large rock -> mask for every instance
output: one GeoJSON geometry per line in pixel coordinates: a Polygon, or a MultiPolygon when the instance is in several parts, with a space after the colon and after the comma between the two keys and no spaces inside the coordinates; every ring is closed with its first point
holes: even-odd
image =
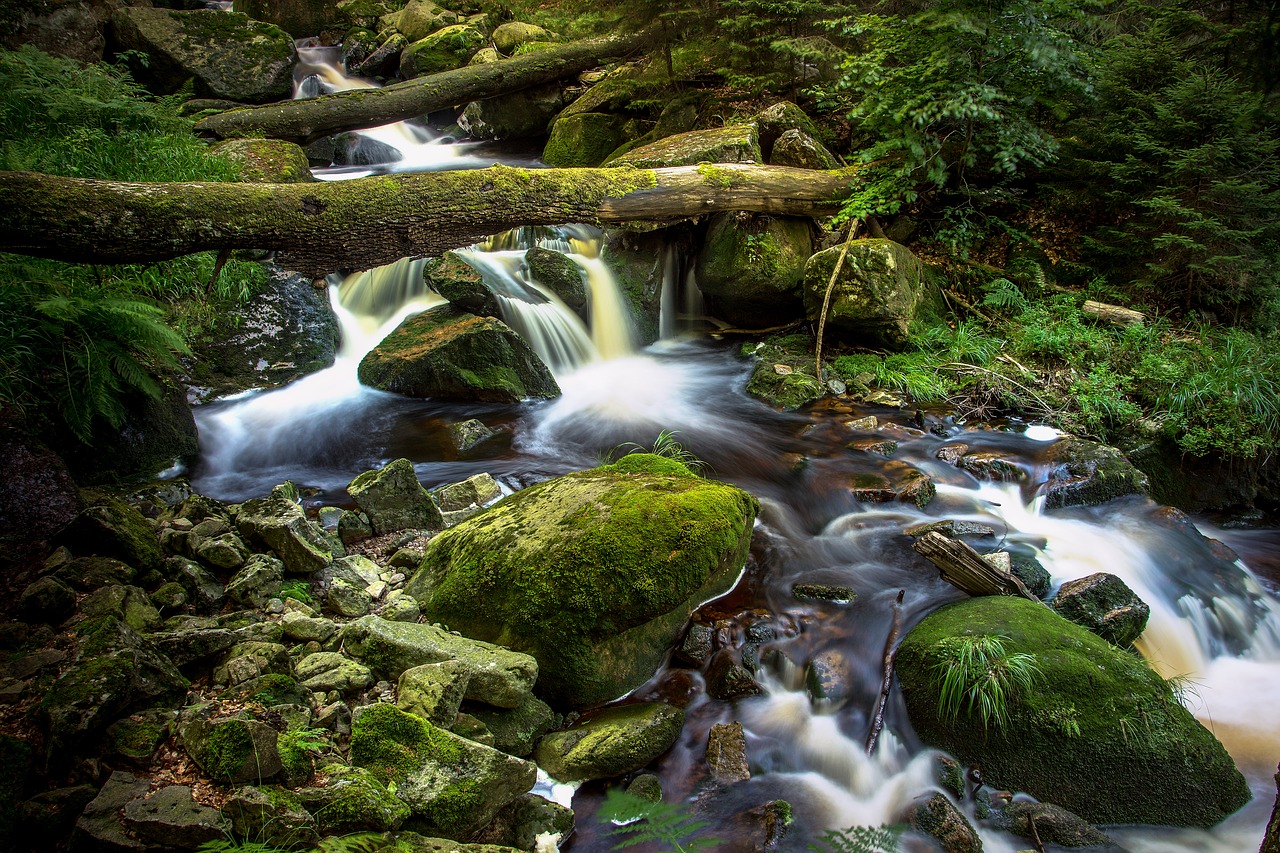
{"type": "Polygon", "coordinates": [[[195,803],[190,786],[169,785],[145,797],[130,801],[123,809],[124,824],[135,834],[154,845],[167,849],[195,850],[208,842],[223,839],[229,827],[228,822],[217,809],[195,803]]]}
{"type": "Polygon", "coordinates": [[[348,624],[341,632],[342,647],[348,655],[370,667],[380,677],[395,680],[407,670],[426,664],[457,660],[469,675],[465,697],[499,707],[516,708],[527,699],[538,676],[538,663],[530,656],[491,644],[452,634],[436,625],[387,621],[371,614],[348,624]]]}
{"type": "Polygon", "coordinates": [[[304,149],[295,143],[271,139],[230,139],[213,146],[209,152],[232,162],[238,166],[241,181],[259,183],[298,183],[314,181],[310,168],[309,160],[304,149]]]}
{"type": "Polygon", "coordinates": [[[405,320],[361,361],[358,373],[361,382],[382,390],[414,396],[449,400],[512,403],[531,397],[552,398],[561,392],[552,374],[524,340],[500,320],[469,315],[449,306],[440,306],[405,320]]]}
{"type": "Polygon", "coordinates": [[[1118,577],[1103,572],[1063,583],[1050,605],[1064,617],[1121,648],[1128,648],[1137,640],[1146,626],[1151,609],[1118,577]]]}
{"type": "MultiPolygon", "coordinates": [[[[632,165],[638,168],[654,168],[691,165],[702,163],[762,163],[758,132],[754,123],[681,133],[635,148],[610,160],[611,165],[632,165]]],[[[717,185],[720,177],[712,166],[705,166],[703,174],[708,184],[717,185]]]]}
{"type": "Polygon", "coordinates": [[[500,307],[494,294],[485,284],[479,271],[465,262],[455,251],[444,252],[438,259],[429,259],[424,266],[424,276],[430,287],[461,311],[485,317],[500,317],[500,307]]]}
{"type": "Polygon", "coordinates": [[[252,719],[233,718],[217,719],[203,719],[198,716],[179,723],[179,734],[185,749],[205,773],[219,783],[232,785],[250,783],[257,784],[278,774],[283,768],[278,748],[278,733],[267,725],[252,719]]]}
{"type": "Polygon", "coordinates": [[[458,17],[456,13],[442,7],[431,0],[410,0],[395,17],[395,26],[409,42],[416,42],[441,29],[458,23],[458,17]]]}
{"type": "Polygon", "coordinates": [[[348,493],[369,519],[375,533],[380,534],[406,529],[440,530],[444,524],[440,511],[427,491],[421,486],[411,462],[401,457],[380,469],[368,471],[357,476],[347,487],[348,493]]]}
{"type": "Polygon", "coordinates": [[[243,503],[235,521],[240,533],[246,540],[270,548],[283,563],[286,571],[297,574],[310,574],[326,566],[333,558],[332,546],[320,527],[308,518],[301,506],[296,487],[292,482],[274,487],[267,497],[250,500],[243,503]]]}
{"type": "Polygon", "coordinates": [[[609,155],[627,140],[628,119],[623,116],[597,112],[562,114],[552,124],[542,157],[548,165],[556,167],[596,167],[603,163],[609,155]]]}
{"type": "Polygon", "coordinates": [[[924,743],[952,752],[962,762],[979,764],[988,784],[1031,794],[1069,809],[1092,823],[1144,823],[1195,826],[1215,825],[1250,799],[1249,787],[1219,742],[1180,703],[1170,686],[1137,657],[1120,650],[1040,604],[1009,597],[981,597],[946,605],[926,618],[902,641],[895,666],[912,724],[924,743]],[[940,713],[940,672],[967,637],[1002,636],[1005,654],[1031,654],[1042,676],[1032,689],[1009,697],[1007,723],[987,732],[980,721],[963,712],[953,717],[940,713]]]}
{"type": "Polygon", "coordinates": [[[333,28],[341,23],[342,17],[337,9],[337,0],[234,0],[233,11],[245,14],[257,21],[263,21],[277,26],[295,38],[318,36],[323,30],[333,28]]]}
{"type": "Polygon", "coordinates": [[[495,28],[492,34],[492,42],[497,51],[508,56],[514,54],[520,46],[533,42],[546,42],[555,41],[556,37],[550,32],[539,26],[518,21],[510,21],[495,28]]]}
{"type": "Polygon", "coordinates": [[[452,838],[467,838],[492,820],[499,810],[530,790],[537,778],[536,765],[452,734],[387,703],[365,708],[353,722],[351,745],[352,762],[371,771],[381,782],[395,784],[395,795],[409,807],[413,817],[433,832],[452,838]]]}
{"type": "Polygon", "coordinates": [[[164,561],[157,535],[151,524],[137,509],[117,498],[101,495],[58,534],[56,541],[80,556],[95,555],[119,559],[133,568],[145,571],[159,569],[164,561]]]}
{"type": "Polygon", "coordinates": [[[150,57],[146,66],[136,63],[139,78],[164,95],[175,91],[186,79],[194,77],[199,95],[250,103],[265,103],[289,98],[292,90],[292,68],[297,56],[292,37],[278,27],[252,20],[246,15],[215,10],[178,11],[146,8],[126,8],[118,10],[111,18],[111,37],[120,49],[138,51],[150,57]]]}
{"type": "Polygon", "coordinates": [[[821,170],[837,169],[840,165],[832,154],[817,140],[799,130],[793,129],[785,132],[774,145],[769,161],[772,165],[821,170]]]}
{"type": "MultiPolygon", "coordinates": [[[[262,293],[214,318],[214,328],[193,342],[193,357],[185,363],[190,398],[197,402],[254,388],[279,386],[333,364],[339,339],[338,323],[324,288],[315,288],[308,277],[286,271],[272,265],[268,269],[269,283],[262,293]]],[[[236,140],[237,143],[264,143],[268,140],[236,140]]]]}
{"type": "Polygon", "coordinates": [[[777,326],[788,319],[801,316],[803,309],[800,292],[807,261],[812,253],[811,219],[780,217],[738,212],[714,214],[695,267],[698,286],[706,297],[713,313],[734,324],[747,327],[777,326]]]}
{"type": "Polygon", "coordinates": [[[404,79],[455,69],[467,65],[469,60],[486,42],[484,34],[478,29],[467,24],[455,24],[438,30],[410,44],[401,55],[400,72],[404,79]]]}
{"type": "Polygon", "coordinates": [[[302,789],[296,792],[304,807],[316,818],[318,831],[324,835],[374,831],[383,832],[396,830],[410,815],[409,807],[388,790],[387,786],[369,770],[335,764],[320,768],[326,780],[324,785],[302,789]]]}
{"type": "Polygon", "coordinates": [[[684,723],[684,713],[681,709],[661,703],[643,703],[607,709],[577,722],[568,729],[546,735],[535,749],[535,758],[539,766],[555,779],[562,782],[620,777],[645,767],[671,748],[679,737],[684,723]]]}
{"type": "Polygon", "coordinates": [[[21,423],[11,424],[8,417],[0,417],[0,479],[6,486],[0,493],[0,556],[0,568],[10,561],[20,565],[27,558],[38,558],[46,547],[44,543],[79,514],[82,504],[76,486],[64,461],[48,448],[34,439],[21,423]]]}
{"type": "Polygon", "coordinates": [[[1148,493],[1148,478],[1116,448],[1075,437],[1066,437],[1053,445],[1049,452],[1048,462],[1053,465],[1047,481],[1042,488],[1046,509],[1104,503],[1115,498],[1133,494],[1144,495],[1148,493]]]}
{"type": "Polygon", "coordinates": [[[305,810],[296,794],[284,788],[245,786],[234,791],[223,806],[222,811],[238,837],[256,839],[264,844],[284,849],[312,850],[319,842],[315,818],[305,810]]]}
{"type": "Polygon", "coordinates": [[[917,832],[935,839],[945,853],[983,853],[981,838],[960,809],[942,793],[936,791],[910,805],[906,811],[905,818],[909,826],[917,832]]]}
{"type": "Polygon", "coordinates": [[[26,2],[10,3],[0,6],[0,46],[14,51],[23,45],[31,45],[46,53],[66,56],[87,65],[102,60],[105,46],[104,30],[112,12],[126,4],[126,0],[47,0],[43,2],[26,2]]]}
{"type": "Polygon", "coordinates": [[[551,83],[467,104],[458,120],[458,124],[473,139],[518,139],[544,136],[549,122],[564,106],[565,96],[559,83],[551,83]]]}
{"type": "Polygon", "coordinates": [[[770,163],[774,163],[773,150],[776,142],[787,133],[793,131],[815,138],[819,136],[818,128],[801,108],[789,101],[780,101],[759,113],[753,121],[758,131],[761,148],[770,163]]]}
{"type": "Polygon", "coordinates": [[[536,281],[549,289],[562,299],[566,305],[575,311],[580,312],[587,308],[590,295],[586,283],[583,269],[565,254],[541,247],[535,247],[526,251],[525,258],[530,274],[536,281]]]}
{"type": "Polygon", "coordinates": [[[123,771],[114,771],[93,800],[86,807],[76,822],[70,844],[70,850],[98,853],[124,853],[131,850],[140,853],[146,849],[142,843],[127,833],[121,819],[121,810],[129,803],[146,794],[149,788],[148,780],[123,771]]]}
{"type": "Polygon", "coordinates": [[[531,694],[520,706],[510,709],[499,709],[473,705],[468,708],[469,713],[483,724],[493,737],[493,746],[501,751],[521,757],[529,755],[538,739],[561,723],[561,716],[545,703],[531,694]]]}
{"type": "Polygon", "coordinates": [[[85,622],[75,628],[79,644],[72,663],[41,699],[39,708],[46,725],[48,754],[53,765],[70,758],[86,743],[123,715],[164,702],[177,702],[185,693],[188,683],[170,660],[145,638],[116,618],[107,616],[85,622]]]}
{"type": "Polygon", "coordinates": [[[432,539],[418,573],[409,581],[405,591],[418,599],[426,616],[479,639],[502,643],[537,657],[541,671],[539,693],[553,704],[584,706],[614,698],[650,678],[696,605],[727,590],[744,564],[758,503],[738,488],[698,477],[676,461],[648,454],[631,454],[614,464],[549,480],[517,493],[432,539]]]}
{"type": "MultiPolygon", "coordinates": [[[[833,288],[826,318],[827,334],[852,343],[900,349],[905,345],[910,322],[931,306],[932,300],[921,262],[908,248],[887,239],[861,239],[852,242],[833,288]]],[[[808,318],[815,323],[819,320],[831,275],[843,248],[836,246],[813,255],[806,265],[802,296],[808,318]]]]}

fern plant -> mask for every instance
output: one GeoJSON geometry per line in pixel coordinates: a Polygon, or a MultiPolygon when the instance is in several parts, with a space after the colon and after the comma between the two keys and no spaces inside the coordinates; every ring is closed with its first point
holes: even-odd
{"type": "Polygon", "coordinates": [[[938,680],[939,691],[939,716],[954,723],[962,716],[979,717],[985,732],[991,728],[1002,729],[1008,725],[1010,707],[1020,694],[1030,691],[1043,677],[1033,655],[1025,653],[1009,653],[1004,645],[1007,638],[997,635],[947,637],[935,644],[932,651],[936,659],[932,669],[938,680]]]}
{"type": "Polygon", "coordinates": [[[904,828],[897,826],[883,826],[879,827],[857,826],[839,830],[831,830],[820,837],[815,844],[810,844],[807,849],[821,853],[898,853],[904,828]]]}
{"type": "Polygon", "coordinates": [[[651,801],[614,787],[608,791],[600,812],[601,817],[616,825],[610,834],[621,839],[612,846],[616,850],[650,842],[657,843],[659,853],[690,853],[694,851],[711,849],[723,843],[719,839],[698,835],[709,825],[707,821],[695,818],[685,806],[651,801]]]}

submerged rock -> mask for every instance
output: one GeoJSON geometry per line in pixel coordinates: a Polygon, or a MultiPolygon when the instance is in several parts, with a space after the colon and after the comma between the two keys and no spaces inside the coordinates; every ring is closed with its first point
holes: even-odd
{"type": "Polygon", "coordinates": [[[1065,809],[1049,803],[1013,802],[1001,809],[996,822],[1002,828],[1020,837],[1037,839],[1044,843],[1073,848],[1110,844],[1110,838],[1076,815],[1065,809]]]}
{"type": "Polygon", "coordinates": [[[936,840],[946,853],[982,853],[983,847],[980,836],[961,810],[940,792],[935,792],[908,807],[904,819],[913,830],[936,840]]]}
{"type": "Polygon", "coordinates": [[[540,667],[539,694],[554,704],[584,706],[617,697],[650,677],[698,604],[728,589],[744,562],[758,505],[753,497],[736,488],[698,477],[678,462],[649,454],[631,454],[614,464],[549,480],[517,493],[431,540],[420,571],[409,581],[405,591],[419,600],[425,615],[479,639],[502,642],[537,657],[540,667]]]}
{"type": "Polygon", "coordinates": [[[1138,658],[1120,650],[1040,604],[1008,597],[981,597],[946,605],[925,618],[902,642],[895,662],[911,722],[924,743],[950,751],[963,762],[979,764],[988,783],[1062,805],[1093,823],[1143,823],[1211,827],[1250,799],[1249,787],[1220,743],[1181,705],[1171,687],[1138,658]],[[968,637],[1001,636],[1005,654],[1031,654],[1042,677],[1031,690],[1013,695],[1007,702],[1008,722],[984,731],[982,723],[965,712],[953,717],[939,714],[940,667],[945,667],[968,637]]]}
{"type": "Polygon", "coordinates": [[[440,306],[407,319],[360,362],[359,381],[385,391],[415,396],[449,400],[513,403],[529,397],[556,397],[561,391],[548,369],[523,339],[501,321],[466,314],[450,306],[440,306]]]}

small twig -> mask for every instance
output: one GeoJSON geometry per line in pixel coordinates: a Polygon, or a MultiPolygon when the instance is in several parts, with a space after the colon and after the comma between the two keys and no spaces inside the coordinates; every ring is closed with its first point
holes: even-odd
{"type": "Polygon", "coordinates": [[[975,315],[984,321],[989,323],[993,320],[954,290],[949,289],[943,292],[959,304],[963,308],[975,315]]]}
{"type": "Polygon", "coordinates": [[[883,659],[883,675],[881,688],[866,745],[866,751],[869,756],[874,753],[883,724],[886,707],[891,688],[894,661],[902,622],[902,606],[906,590],[899,590],[895,600],[891,627],[885,643],[883,659]]]}
{"type": "Polygon", "coordinates": [[[1042,841],[1038,833],[1034,815],[1029,815],[1029,823],[1035,848],[1040,853],[1046,853],[1046,851],[1042,841]]]}
{"type": "Polygon", "coordinates": [[[845,241],[840,254],[834,267],[825,292],[818,328],[815,355],[815,376],[821,383],[822,379],[821,357],[825,324],[832,294],[836,282],[844,263],[851,244],[858,230],[858,220],[852,220],[849,225],[845,241]]]}
{"type": "Polygon", "coordinates": [[[1043,407],[1046,413],[1051,414],[1057,411],[1031,389],[998,372],[975,365],[959,362],[951,362],[938,367],[943,368],[953,368],[977,371],[991,375],[1008,382],[1029,394],[1043,407]]]}

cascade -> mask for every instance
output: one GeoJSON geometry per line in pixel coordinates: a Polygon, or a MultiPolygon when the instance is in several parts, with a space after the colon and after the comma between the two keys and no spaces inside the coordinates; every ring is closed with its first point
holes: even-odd
{"type": "MultiPolygon", "coordinates": [[[[341,503],[350,478],[392,457],[410,456],[428,487],[487,471],[515,486],[590,465],[629,442],[648,444],[662,430],[674,431],[680,443],[710,465],[710,475],[745,487],[762,500],[758,542],[747,605],[725,612],[726,631],[743,633],[742,612],[766,619],[776,630],[769,647],[780,652],[759,674],[763,693],[733,702],[715,701],[696,689],[682,740],[656,767],[672,797],[683,797],[705,754],[707,731],[715,722],[743,722],[753,771],[738,800],[750,807],[774,797],[792,801],[800,826],[836,828],[896,821],[905,805],[932,787],[933,752],[921,750],[901,709],[891,708],[876,753],[866,756],[862,743],[880,681],[880,657],[895,593],[903,588],[907,623],[956,594],[921,568],[902,531],[911,524],[950,517],[996,527],[1006,544],[1036,553],[1056,582],[1104,571],[1119,575],[1151,606],[1151,621],[1140,648],[1161,674],[1190,677],[1189,707],[1225,744],[1254,787],[1255,801],[1212,831],[1133,827],[1111,831],[1130,851],[1229,853],[1256,848],[1275,791],[1270,778],[1280,754],[1273,709],[1280,706],[1280,613],[1275,600],[1248,570],[1217,552],[1186,524],[1169,524],[1150,501],[1128,498],[1096,508],[1045,514],[1028,485],[983,483],[935,458],[936,449],[959,434],[976,449],[996,450],[1021,464],[1031,485],[1044,481],[1039,449],[1056,436],[1041,430],[998,432],[939,422],[948,439],[892,423],[885,429],[899,444],[889,464],[911,463],[935,479],[939,495],[925,511],[906,504],[858,504],[845,485],[870,464],[830,437],[849,412],[775,413],[741,393],[751,366],[722,347],[676,336],[700,315],[696,284],[672,248],[663,257],[661,342],[641,350],[624,299],[600,257],[600,234],[592,228],[518,228],[459,252],[497,296],[504,316],[553,369],[565,393],[552,402],[510,407],[448,405],[397,397],[360,386],[355,375],[360,358],[407,315],[442,302],[423,282],[423,260],[406,260],[330,283],[330,296],[342,324],[343,344],[334,366],[288,386],[199,407],[201,461],[192,482],[198,491],[233,501],[262,494],[286,478],[320,490],[320,502],[341,503]],[[577,264],[590,291],[589,326],[530,274],[523,253],[535,244],[564,253],[577,264]],[[472,459],[450,455],[421,435],[473,416],[509,430],[512,443],[472,459]],[[803,684],[803,661],[828,651],[851,662],[847,697],[814,702],[803,684]],[[797,601],[789,589],[800,581],[853,585],[859,597],[836,618],[797,601]]],[[[438,168],[427,163],[465,165],[468,155],[410,125],[378,140],[401,154],[397,162],[320,171],[330,180],[386,169],[438,168]]],[[[342,75],[333,54],[311,48],[299,95],[355,83],[342,75]]],[[[984,849],[995,853],[1024,849],[1027,843],[984,827],[984,849]]],[[[614,839],[582,831],[566,848],[575,853],[608,850],[614,839]]],[[[675,666],[661,670],[636,695],[663,695],[675,666]]],[[[592,793],[575,796],[580,828],[591,822],[592,793]]],[[[901,412],[876,410],[882,422],[905,421],[901,412]]],[[[787,838],[799,850],[809,838],[787,838]]]]}

